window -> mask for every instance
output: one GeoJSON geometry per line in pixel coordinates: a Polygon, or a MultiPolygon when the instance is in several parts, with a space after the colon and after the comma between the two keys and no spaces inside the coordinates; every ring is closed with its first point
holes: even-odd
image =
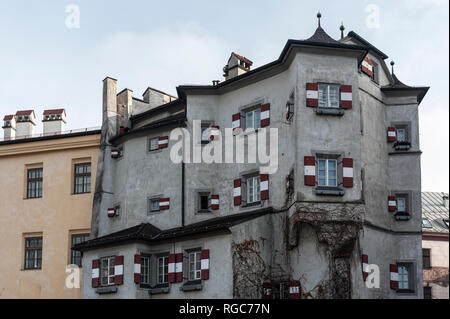
{"type": "Polygon", "coordinates": [[[25,241],[25,263],[24,268],[28,270],[31,269],[41,269],[42,263],[42,237],[36,237],[32,238],[26,238],[25,241]]]}
{"type": "Polygon", "coordinates": [[[261,121],[260,116],[261,116],[260,112],[260,108],[256,108],[258,109],[255,109],[245,112],[245,129],[251,129],[256,130],[260,128],[261,126],[261,121]]]}
{"type": "Polygon", "coordinates": [[[247,203],[255,203],[260,201],[260,176],[258,175],[259,176],[248,177],[246,181],[247,191],[247,203]]]}
{"type": "MultiPolygon", "coordinates": [[[[79,251],[71,250],[71,264],[74,264],[80,267],[82,267],[82,253],[79,251]]],[[[77,235],[72,235],[71,238],[72,247],[87,240],[88,240],[89,234],[75,234],[77,235]]]]}
{"type": "Polygon", "coordinates": [[[400,142],[405,142],[407,141],[407,137],[406,130],[405,128],[397,128],[397,141],[400,142]]]}
{"type": "Polygon", "coordinates": [[[399,290],[406,290],[410,291],[413,290],[412,287],[412,266],[411,264],[407,264],[401,263],[402,264],[398,264],[398,270],[399,290]]]}
{"type": "Polygon", "coordinates": [[[208,192],[201,192],[199,193],[198,194],[198,203],[199,211],[208,211],[209,209],[209,199],[210,193],[208,192]]]}
{"type": "Polygon", "coordinates": [[[321,84],[320,83],[318,88],[319,100],[319,107],[329,107],[338,108],[339,106],[339,85],[321,84]]]}
{"type": "Polygon", "coordinates": [[[422,249],[423,265],[423,269],[431,269],[431,249],[422,249]]]}
{"type": "Polygon", "coordinates": [[[333,159],[319,159],[318,162],[318,184],[319,186],[323,186],[336,187],[337,185],[337,160],[333,159]]]}
{"type": "Polygon", "coordinates": [[[168,256],[162,256],[164,257],[159,257],[157,260],[158,264],[158,268],[157,279],[158,284],[161,284],[168,283],[168,260],[169,260],[168,256]]]}
{"type": "Polygon", "coordinates": [[[141,256],[141,283],[149,285],[150,283],[150,258],[146,256],[141,256]]]}
{"type": "Polygon", "coordinates": [[[42,196],[43,171],[42,167],[36,169],[31,169],[27,170],[27,198],[41,198],[42,196]]]}
{"type": "Polygon", "coordinates": [[[422,222],[422,227],[425,228],[432,228],[432,226],[429,220],[427,219],[423,219],[422,222]]]}
{"type": "Polygon", "coordinates": [[[113,285],[114,283],[114,278],[115,270],[114,272],[115,258],[113,257],[107,257],[105,258],[101,258],[100,263],[100,270],[101,284],[102,286],[113,285]]]}
{"type": "Polygon", "coordinates": [[[407,211],[406,204],[406,198],[404,197],[397,197],[397,211],[401,213],[405,213],[407,211]]]}
{"type": "Polygon", "coordinates": [[[160,209],[160,203],[159,198],[155,199],[150,199],[150,212],[152,212],[159,211],[160,209]]]}
{"type": "Polygon", "coordinates": [[[91,189],[91,163],[83,163],[81,164],[76,164],[75,166],[74,185],[74,193],[77,194],[90,193],[91,189]]]}
{"type": "Polygon", "coordinates": [[[432,299],[432,287],[426,286],[428,287],[424,287],[424,299],[432,299]]]}
{"type": "Polygon", "coordinates": [[[201,142],[202,144],[206,144],[210,142],[211,141],[210,137],[210,133],[209,126],[210,125],[202,123],[201,128],[201,142]]]}
{"type": "Polygon", "coordinates": [[[378,84],[379,83],[378,78],[378,72],[379,74],[378,67],[379,69],[378,64],[373,61],[371,61],[373,66],[372,69],[372,74],[371,78],[374,82],[378,84]]]}
{"type": "Polygon", "coordinates": [[[279,283],[273,283],[272,286],[272,298],[275,299],[289,299],[289,282],[281,282],[279,283]]]}
{"type": "Polygon", "coordinates": [[[154,151],[159,149],[159,138],[153,138],[149,139],[149,151],[154,151]]]}
{"type": "Polygon", "coordinates": [[[197,280],[201,279],[201,253],[200,251],[196,251],[194,252],[190,252],[189,255],[189,280],[197,280]]]}

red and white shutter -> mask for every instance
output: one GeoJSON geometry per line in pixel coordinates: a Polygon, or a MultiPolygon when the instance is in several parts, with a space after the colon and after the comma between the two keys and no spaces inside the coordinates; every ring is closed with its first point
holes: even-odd
{"type": "Polygon", "coordinates": [[[219,140],[220,134],[220,127],[216,125],[212,125],[210,128],[210,140],[219,140]]]}
{"type": "Polygon", "coordinates": [[[362,257],[362,269],[363,275],[363,279],[365,282],[368,276],[368,256],[367,254],[363,254],[362,257]]]}
{"type": "Polygon", "coordinates": [[[100,261],[99,259],[95,259],[93,260],[92,261],[92,287],[95,288],[99,286],[99,278],[100,270],[99,272],[100,265],[100,261]]]}
{"type": "Polygon", "coordinates": [[[168,282],[170,283],[174,283],[176,279],[175,273],[176,263],[176,255],[174,254],[169,254],[168,261],[168,282]]]}
{"type": "Polygon", "coordinates": [[[218,210],[219,208],[219,195],[217,194],[214,194],[210,195],[210,209],[213,210],[218,210]]]}
{"type": "Polygon", "coordinates": [[[183,255],[182,253],[179,253],[175,254],[175,274],[176,282],[182,282],[183,280],[183,255]]]}
{"type": "Polygon", "coordinates": [[[110,217],[114,217],[115,215],[115,209],[113,208],[108,208],[107,212],[107,216],[110,217]]]}
{"type": "Polygon", "coordinates": [[[394,196],[388,196],[388,208],[389,212],[395,212],[397,209],[397,204],[396,197],[394,196]]]}
{"type": "Polygon", "coordinates": [[[389,142],[396,142],[397,138],[396,129],[395,127],[388,127],[387,132],[388,143],[389,142]]]}
{"type": "Polygon", "coordinates": [[[353,172],[353,159],[351,158],[343,158],[343,186],[349,188],[353,187],[353,179],[354,181],[353,172]]]}
{"type": "Polygon", "coordinates": [[[269,175],[267,174],[260,174],[260,198],[261,200],[265,200],[269,199],[269,175]]]}
{"type": "Polygon", "coordinates": [[[267,282],[263,283],[263,299],[272,299],[272,284],[270,282],[267,282]]]}
{"type": "Polygon", "coordinates": [[[233,193],[234,201],[234,206],[240,206],[241,204],[241,179],[235,179],[234,182],[234,189],[233,193]]]}
{"type": "Polygon", "coordinates": [[[344,109],[348,109],[352,108],[352,86],[350,85],[341,85],[340,90],[340,107],[344,109]]]}
{"type": "Polygon", "coordinates": [[[390,288],[396,290],[398,289],[398,265],[396,264],[390,264],[390,288]]]}
{"type": "Polygon", "coordinates": [[[114,283],[118,285],[124,284],[123,283],[124,273],[124,256],[115,256],[114,263],[114,283]]]}
{"type": "Polygon", "coordinates": [[[307,186],[315,186],[316,182],[316,171],[315,157],[313,156],[305,156],[304,159],[304,184],[307,186]]]}
{"type": "Polygon", "coordinates": [[[135,254],[134,257],[134,281],[137,285],[138,284],[141,282],[141,255],[137,254],[135,254]]]}
{"type": "Polygon", "coordinates": [[[163,137],[159,137],[158,144],[159,149],[166,148],[168,147],[168,136],[161,136],[163,137]]]}
{"type": "Polygon", "coordinates": [[[241,114],[239,113],[237,113],[232,115],[232,125],[233,135],[236,135],[240,133],[241,127],[241,118],[240,120],[241,114]]]}
{"type": "Polygon", "coordinates": [[[265,127],[270,125],[270,103],[265,104],[261,105],[261,108],[260,113],[261,111],[260,121],[261,127],[265,127]]]}
{"type": "Polygon", "coordinates": [[[160,210],[168,210],[170,207],[170,198],[160,198],[159,200],[159,204],[160,206],[159,205],[160,210]]]}
{"type": "Polygon", "coordinates": [[[289,287],[289,299],[300,299],[301,294],[300,293],[301,288],[300,281],[296,280],[292,281],[291,280],[289,287]]]}
{"type": "Polygon", "coordinates": [[[365,57],[362,63],[361,67],[362,71],[371,77],[373,73],[373,64],[371,60],[367,57],[365,57]]]}
{"type": "Polygon", "coordinates": [[[210,253],[209,249],[205,249],[201,250],[201,279],[205,280],[209,279],[210,260],[210,253]]]}
{"type": "Polygon", "coordinates": [[[111,158],[118,158],[119,156],[119,150],[117,149],[112,149],[111,152],[111,158]]]}
{"type": "Polygon", "coordinates": [[[319,98],[318,97],[318,83],[306,83],[306,106],[309,107],[318,107],[319,98]]]}

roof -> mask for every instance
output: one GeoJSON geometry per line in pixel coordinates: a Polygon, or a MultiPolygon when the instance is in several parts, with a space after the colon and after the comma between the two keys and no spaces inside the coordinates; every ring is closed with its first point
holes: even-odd
{"type": "Polygon", "coordinates": [[[432,227],[430,228],[422,227],[422,231],[425,233],[432,233],[449,234],[449,228],[445,225],[444,220],[449,220],[449,210],[448,203],[445,207],[443,199],[446,195],[448,202],[448,193],[438,192],[422,192],[422,218],[430,221],[432,227]]]}
{"type": "Polygon", "coordinates": [[[234,52],[232,52],[232,55],[236,56],[239,60],[243,61],[251,66],[253,63],[252,61],[245,57],[238,54],[234,52]]]}
{"type": "Polygon", "coordinates": [[[388,56],[370,43],[366,40],[353,31],[351,31],[346,35],[353,38],[357,41],[363,45],[367,46],[370,50],[374,52],[378,55],[383,59],[387,59],[388,57],[388,56]]]}
{"type": "Polygon", "coordinates": [[[166,230],[161,230],[149,223],[143,223],[108,235],[93,239],[87,241],[74,246],[73,249],[82,251],[102,246],[128,242],[144,241],[150,243],[156,243],[173,240],[177,240],[189,236],[190,238],[195,235],[207,236],[219,232],[230,232],[229,228],[238,224],[263,216],[272,212],[272,208],[265,208],[249,213],[243,213],[214,218],[182,227],[179,227],[166,230]]]}
{"type": "Polygon", "coordinates": [[[64,113],[65,115],[65,109],[52,109],[48,110],[44,110],[43,115],[54,114],[60,114],[64,113]]]}
{"type": "Polygon", "coordinates": [[[34,116],[34,110],[23,110],[21,111],[17,111],[15,115],[17,116],[24,115],[29,115],[33,114],[34,116]]]}
{"type": "Polygon", "coordinates": [[[72,130],[60,132],[42,133],[27,137],[17,137],[10,139],[0,139],[0,145],[5,145],[23,143],[34,142],[39,141],[56,139],[67,138],[82,136],[86,136],[90,135],[101,134],[101,129],[97,128],[89,128],[72,130]]]}
{"type": "Polygon", "coordinates": [[[4,121],[11,120],[15,118],[15,115],[5,115],[3,119],[4,121]]]}
{"type": "Polygon", "coordinates": [[[318,27],[313,35],[305,41],[319,42],[324,43],[331,43],[338,44],[339,42],[330,37],[319,25],[318,27]]]}
{"type": "Polygon", "coordinates": [[[393,83],[389,85],[381,87],[381,91],[385,93],[396,92],[409,92],[412,94],[417,94],[417,102],[420,104],[428,90],[429,90],[429,87],[425,86],[409,86],[400,81],[394,73],[392,73],[392,75],[393,83]]]}

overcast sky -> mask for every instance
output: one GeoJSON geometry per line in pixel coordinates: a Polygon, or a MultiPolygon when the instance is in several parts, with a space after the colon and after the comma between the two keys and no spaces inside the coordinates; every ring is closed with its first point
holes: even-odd
{"type": "Polygon", "coordinates": [[[69,129],[97,126],[101,124],[102,81],[107,75],[118,79],[118,90],[129,88],[134,91],[134,96],[140,98],[145,89],[150,86],[176,95],[175,86],[182,84],[208,84],[215,79],[223,80],[221,69],[232,51],[250,58],[256,67],[277,59],[287,39],[304,39],[309,37],[317,26],[316,14],[319,9],[322,13],[322,27],[335,39],[339,38],[339,26],[343,20],[347,32],[352,29],[377,47],[395,61],[395,73],[405,84],[432,86],[419,108],[422,157],[422,190],[448,192],[449,186],[449,90],[449,34],[448,0],[359,1],[242,1],[130,1],[94,0],[84,1],[46,1],[0,0],[0,115],[13,114],[19,109],[35,109],[38,119],[37,132],[41,131],[42,111],[48,108],[66,108],[69,129]],[[76,4],[79,9],[79,29],[73,19],[75,12],[69,4],[76,4]]]}

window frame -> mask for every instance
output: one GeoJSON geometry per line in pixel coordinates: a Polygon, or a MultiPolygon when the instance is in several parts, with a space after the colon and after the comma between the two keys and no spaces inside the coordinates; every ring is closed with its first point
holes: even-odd
{"type": "Polygon", "coordinates": [[[209,205],[209,199],[211,195],[211,192],[209,191],[201,191],[197,192],[197,199],[198,207],[197,211],[200,212],[210,212],[209,205]],[[201,203],[202,205],[202,197],[206,197],[207,198],[206,207],[207,208],[203,209],[201,203]]]}
{"type": "Polygon", "coordinates": [[[148,286],[151,285],[152,280],[151,279],[151,256],[145,255],[141,255],[140,273],[141,277],[140,281],[140,285],[148,286]],[[147,261],[147,265],[144,265],[144,261],[146,260],[147,261]],[[146,281],[144,281],[145,278],[149,279],[146,281]],[[147,271],[146,273],[144,272],[147,271]]]}
{"type": "Polygon", "coordinates": [[[336,158],[324,157],[319,157],[316,159],[317,163],[317,186],[320,187],[331,187],[335,188],[339,186],[338,176],[339,178],[338,169],[338,159],[336,158]],[[335,169],[335,176],[334,181],[335,179],[335,185],[330,185],[329,182],[329,172],[330,174],[329,166],[329,162],[332,161],[335,163],[334,171],[335,169]],[[321,185],[320,183],[321,179],[320,178],[320,171],[321,171],[320,167],[320,163],[321,161],[325,161],[325,185],[321,185]]]}
{"type": "Polygon", "coordinates": [[[92,167],[91,162],[86,162],[82,163],[78,163],[74,164],[74,187],[73,194],[77,195],[78,194],[86,194],[91,193],[92,170],[92,167]],[[82,191],[80,192],[77,191],[77,185],[81,185],[77,183],[77,177],[82,177],[82,184],[81,182],[82,191]],[[83,172],[81,173],[77,173],[77,167],[79,167],[80,166],[84,167],[83,168],[83,172]],[[89,172],[85,172],[85,167],[86,167],[89,166],[89,172]],[[89,185],[89,189],[85,190],[85,185],[89,185]],[[85,176],[87,180],[88,178],[88,184],[85,180],[85,176]]]}
{"type": "Polygon", "coordinates": [[[258,174],[252,174],[254,175],[250,175],[245,178],[245,184],[246,190],[245,188],[246,196],[246,204],[253,204],[260,203],[261,201],[260,195],[261,191],[261,186],[260,175],[258,174]],[[252,181],[252,197],[253,201],[250,201],[250,181],[252,181]],[[256,186],[255,188],[255,183],[257,180],[256,186]]]}
{"type": "MultiPolygon", "coordinates": [[[[71,250],[70,259],[70,264],[74,264],[81,268],[82,266],[82,256],[83,258],[82,252],[74,250],[71,250]],[[74,263],[74,259],[76,258],[79,258],[79,265],[78,263],[74,263]],[[79,253],[79,256],[75,256],[73,255],[78,255],[79,253]]],[[[87,240],[90,234],[88,233],[79,233],[75,234],[71,234],[70,238],[71,242],[71,247],[75,246],[74,242],[74,238],[79,237],[86,237],[85,240],[81,241],[77,243],[76,244],[81,243],[87,240]]]]}
{"type": "Polygon", "coordinates": [[[431,249],[429,248],[422,248],[422,255],[423,269],[430,269],[432,268],[431,261],[431,249]],[[427,255],[424,253],[427,252],[427,255]],[[427,263],[424,261],[427,260],[427,263]]]}
{"type": "Polygon", "coordinates": [[[115,270],[114,272],[115,264],[115,256],[109,256],[107,257],[101,257],[100,260],[99,270],[100,274],[99,282],[102,287],[110,286],[115,285],[114,279],[115,277],[115,270]],[[108,273],[105,277],[103,272],[104,266],[103,268],[103,263],[104,259],[108,261],[107,267],[108,273]],[[105,278],[107,279],[107,283],[105,285],[104,280],[105,278]],[[111,273],[111,269],[112,271],[112,276],[111,273]]]}
{"type": "Polygon", "coordinates": [[[148,140],[148,152],[152,152],[160,150],[159,149],[159,137],[150,137],[148,140]],[[156,139],[156,148],[154,149],[152,149],[152,141],[155,141],[156,139]]]}
{"type": "Polygon", "coordinates": [[[148,212],[151,213],[156,213],[161,211],[160,206],[160,196],[156,197],[149,197],[148,200],[148,212]],[[154,202],[156,202],[158,203],[158,207],[157,209],[153,209],[152,203],[154,202]]]}
{"type": "Polygon", "coordinates": [[[27,174],[27,180],[26,197],[27,199],[42,198],[43,194],[43,170],[42,166],[37,168],[29,168],[26,170],[27,174]],[[40,177],[38,177],[30,178],[30,173],[34,171],[35,172],[40,172],[40,177]],[[34,195],[36,196],[30,196],[31,194],[30,185],[34,185],[34,195]],[[40,184],[40,187],[36,187],[40,184]],[[40,193],[38,193],[38,190],[40,190],[40,193]]]}
{"type": "Polygon", "coordinates": [[[414,265],[412,262],[397,262],[398,270],[398,286],[397,293],[414,293],[415,291],[414,270],[415,272],[414,265]],[[406,282],[405,281],[401,279],[406,277],[407,279],[408,288],[406,288],[402,287],[402,283],[406,282]],[[402,267],[407,269],[407,275],[401,274],[401,271],[402,267]]]}
{"type": "Polygon", "coordinates": [[[261,127],[261,104],[256,105],[258,106],[254,106],[246,109],[241,112],[245,113],[243,114],[244,122],[244,129],[247,130],[253,131],[257,131],[262,128],[261,127]],[[247,126],[248,117],[251,113],[252,115],[252,127],[247,126]],[[256,119],[255,114],[259,114],[259,119],[257,122],[256,119]]]}
{"type": "Polygon", "coordinates": [[[188,281],[194,281],[201,280],[201,250],[194,250],[188,252],[188,281]],[[191,264],[195,265],[193,270],[191,270],[191,264]],[[192,261],[191,256],[194,256],[193,260],[193,264],[192,261]]]}
{"type": "Polygon", "coordinates": [[[167,255],[163,255],[159,256],[156,256],[156,284],[159,285],[165,285],[169,283],[168,278],[168,274],[169,256],[167,255]],[[162,274],[161,273],[161,269],[160,260],[162,260],[162,274]],[[160,280],[161,274],[162,276],[162,281],[160,281],[160,280]]]}
{"type": "Polygon", "coordinates": [[[331,83],[318,83],[318,107],[323,108],[339,109],[340,107],[340,86],[339,84],[331,83]],[[330,88],[333,87],[337,89],[337,93],[336,96],[337,100],[336,101],[332,101],[330,97],[330,88]],[[327,105],[323,105],[324,100],[321,100],[321,89],[325,86],[326,88],[326,98],[325,103],[327,105]],[[336,107],[335,105],[334,107],[332,102],[336,102],[336,107]]]}
{"type": "Polygon", "coordinates": [[[42,269],[43,245],[43,236],[32,236],[28,237],[25,237],[24,246],[24,270],[38,270],[42,269]],[[29,267],[27,261],[30,258],[27,258],[27,252],[29,251],[40,252],[40,258],[35,254],[33,254],[33,265],[36,264],[36,259],[38,265],[36,266],[29,267]],[[40,246],[36,247],[27,247],[27,242],[30,240],[40,240],[40,246]]]}

